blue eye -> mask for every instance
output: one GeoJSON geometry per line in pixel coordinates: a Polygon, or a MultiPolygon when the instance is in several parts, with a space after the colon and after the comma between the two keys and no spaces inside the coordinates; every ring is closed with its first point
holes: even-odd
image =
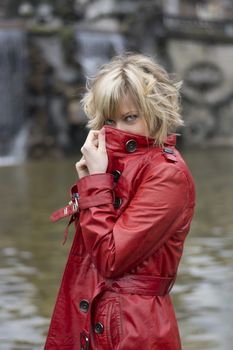
{"type": "Polygon", "coordinates": [[[125,117],[125,121],[130,122],[131,122],[137,119],[139,117],[136,115],[129,115],[125,117]]]}
{"type": "Polygon", "coordinates": [[[115,121],[114,123],[114,120],[110,119],[106,119],[105,121],[105,125],[114,125],[115,121]]]}

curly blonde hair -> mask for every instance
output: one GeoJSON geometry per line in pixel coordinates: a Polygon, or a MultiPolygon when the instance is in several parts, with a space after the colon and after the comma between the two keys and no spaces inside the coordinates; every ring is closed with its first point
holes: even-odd
{"type": "Polygon", "coordinates": [[[87,80],[87,91],[81,101],[85,112],[89,120],[88,126],[93,129],[101,129],[107,118],[114,117],[123,96],[130,93],[134,100],[141,114],[145,119],[150,135],[154,139],[156,144],[163,144],[168,134],[174,132],[178,127],[184,125],[180,115],[179,92],[182,82],[175,82],[171,79],[166,71],[151,58],[141,54],[126,54],[124,55],[115,57],[108,63],[102,66],[95,76],[91,79],[87,80]]]}

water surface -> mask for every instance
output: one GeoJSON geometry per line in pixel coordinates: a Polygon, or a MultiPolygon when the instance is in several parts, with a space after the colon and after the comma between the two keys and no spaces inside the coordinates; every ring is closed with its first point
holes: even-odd
{"type": "MultiPolygon", "coordinates": [[[[75,181],[74,159],[30,163],[14,167],[0,168],[0,196],[1,200],[0,221],[0,338],[1,350],[42,350],[49,321],[72,237],[72,228],[68,241],[64,247],[62,244],[65,221],[54,224],[49,222],[48,217],[51,212],[67,203],[69,188],[75,181]]],[[[196,214],[186,244],[177,282],[172,293],[180,328],[184,350],[231,350],[233,341],[232,329],[233,319],[233,239],[233,150],[188,151],[184,155],[193,173],[197,187],[197,203],[196,214]]]]}

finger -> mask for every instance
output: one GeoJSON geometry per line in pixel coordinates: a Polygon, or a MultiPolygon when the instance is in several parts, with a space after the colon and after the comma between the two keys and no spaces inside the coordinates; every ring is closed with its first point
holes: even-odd
{"type": "Polygon", "coordinates": [[[106,150],[106,145],[105,134],[105,130],[103,127],[99,132],[98,137],[99,149],[102,150],[106,150]]]}
{"type": "Polygon", "coordinates": [[[84,159],[84,155],[76,164],[77,165],[81,164],[85,164],[86,162],[85,157],[84,159]]]}
{"type": "Polygon", "coordinates": [[[99,131],[97,130],[90,130],[89,134],[88,135],[85,143],[89,145],[91,144],[93,145],[96,141],[97,139],[98,141],[98,137],[99,131]]]}
{"type": "Polygon", "coordinates": [[[82,154],[86,150],[90,148],[93,148],[94,145],[94,148],[98,147],[98,135],[99,131],[95,130],[90,130],[90,132],[89,132],[85,142],[81,149],[82,154]]]}
{"type": "Polygon", "coordinates": [[[75,166],[77,170],[81,168],[87,167],[86,162],[83,156],[75,165],[75,166]]]}

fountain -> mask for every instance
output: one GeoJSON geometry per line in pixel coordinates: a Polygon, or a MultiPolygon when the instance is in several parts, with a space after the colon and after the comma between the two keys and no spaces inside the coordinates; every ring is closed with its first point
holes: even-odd
{"type": "Polygon", "coordinates": [[[123,53],[125,45],[123,36],[119,32],[115,31],[103,30],[98,30],[90,28],[86,29],[85,27],[77,26],[76,35],[76,39],[78,43],[77,54],[77,61],[79,61],[81,65],[85,75],[92,76],[96,71],[98,67],[110,59],[113,55],[123,53]]]}
{"type": "Polygon", "coordinates": [[[25,125],[25,117],[26,113],[25,102],[26,88],[25,90],[26,70],[26,36],[24,31],[18,28],[0,28],[0,112],[0,165],[6,165],[22,161],[24,159],[25,151],[24,153],[27,133],[25,125]]]}

